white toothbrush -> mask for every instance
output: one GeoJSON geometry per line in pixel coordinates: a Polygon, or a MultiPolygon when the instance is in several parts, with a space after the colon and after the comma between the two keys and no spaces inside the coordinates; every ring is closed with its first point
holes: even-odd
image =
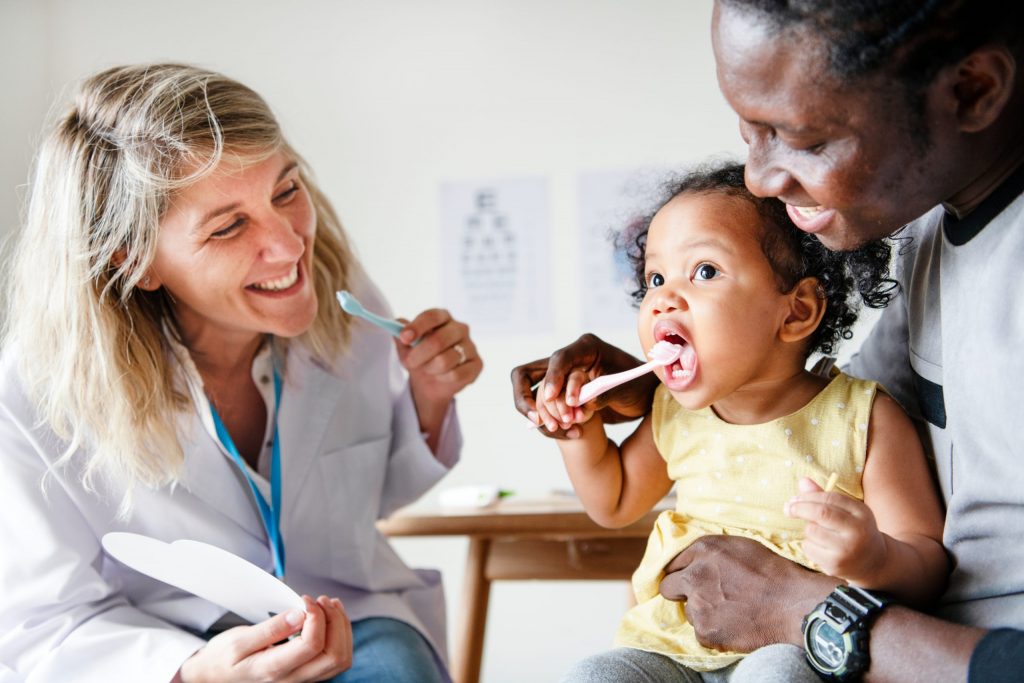
{"type": "Polygon", "coordinates": [[[395,320],[382,317],[365,309],[359,301],[349,291],[341,290],[335,294],[343,310],[350,314],[361,318],[385,330],[393,336],[398,337],[405,326],[401,323],[395,320]]]}

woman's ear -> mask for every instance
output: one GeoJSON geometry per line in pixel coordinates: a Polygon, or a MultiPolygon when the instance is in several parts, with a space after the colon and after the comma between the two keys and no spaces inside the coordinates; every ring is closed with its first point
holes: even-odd
{"type": "Polygon", "coordinates": [[[151,267],[145,271],[145,273],[137,285],[139,289],[147,291],[156,291],[162,286],[162,282],[156,274],[154,269],[151,267]]]}
{"type": "MultiPolygon", "coordinates": [[[[155,291],[161,287],[162,284],[151,265],[144,273],[137,286],[140,289],[147,291],[155,291]]],[[[125,250],[119,249],[113,253],[111,260],[111,265],[115,268],[121,267],[124,263],[127,257],[125,250]]]]}
{"type": "Polygon", "coordinates": [[[799,281],[787,295],[789,309],[779,331],[779,339],[784,342],[798,342],[812,335],[820,323],[826,309],[827,300],[818,279],[813,277],[806,277],[799,281]]]}

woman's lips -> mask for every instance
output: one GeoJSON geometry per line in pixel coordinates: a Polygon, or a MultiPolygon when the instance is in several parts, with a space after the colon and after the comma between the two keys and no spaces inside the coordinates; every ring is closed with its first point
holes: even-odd
{"type": "Polygon", "coordinates": [[[835,209],[827,209],[821,206],[809,207],[801,207],[789,204],[786,204],[787,213],[793,222],[800,230],[810,233],[816,233],[824,229],[833,218],[836,213],[835,209]]]}
{"type": "Polygon", "coordinates": [[[283,287],[279,289],[272,286],[268,288],[264,286],[262,287],[254,284],[244,287],[248,292],[266,297],[277,298],[284,298],[288,297],[302,289],[305,284],[305,263],[300,260],[288,275],[272,282],[271,285],[275,285],[283,287]]]}

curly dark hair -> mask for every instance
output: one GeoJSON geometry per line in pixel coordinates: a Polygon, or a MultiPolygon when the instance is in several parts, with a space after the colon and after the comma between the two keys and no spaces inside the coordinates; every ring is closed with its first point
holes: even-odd
{"type": "Polygon", "coordinates": [[[815,237],[798,229],[789,218],[784,203],[775,198],[759,198],[750,193],[744,182],[744,165],[734,163],[699,166],[680,176],[673,177],[665,183],[655,209],[634,221],[615,237],[616,246],[624,252],[634,271],[637,287],[631,294],[637,307],[647,293],[645,274],[645,248],[650,225],[657,211],[674,198],[683,194],[721,193],[740,198],[752,203],[762,221],[761,247],[776,275],[780,291],[789,291],[804,277],[817,277],[821,288],[821,297],[827,300],[825,313],[818,327],[808,340],[807,356],[816,351],[832,355],[841,339],[849,339],[861,304],[874,308],[884,308],[899,286],[887,276],[892,247],[888,240],[872,241],[855,250],[836,252],[829,250],[815,237]]]}

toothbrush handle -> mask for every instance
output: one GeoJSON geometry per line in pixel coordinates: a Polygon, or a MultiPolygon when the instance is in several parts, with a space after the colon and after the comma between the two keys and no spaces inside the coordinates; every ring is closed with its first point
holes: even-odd
{"type": "Polygon", "coordinates": [[[387,331],[393,336],[398,337],[405,326],[397,321],[379,316],[362,308],[358,315],[367,321],[387,331]]]}
{"type": "Polygon", "coordinates": [[[581,389],[579,399],[580,404],[587,403],[606,391],[649,372],[660,364],[652,361],[626,371],[598,377],[584,385],[581,389]]]}

